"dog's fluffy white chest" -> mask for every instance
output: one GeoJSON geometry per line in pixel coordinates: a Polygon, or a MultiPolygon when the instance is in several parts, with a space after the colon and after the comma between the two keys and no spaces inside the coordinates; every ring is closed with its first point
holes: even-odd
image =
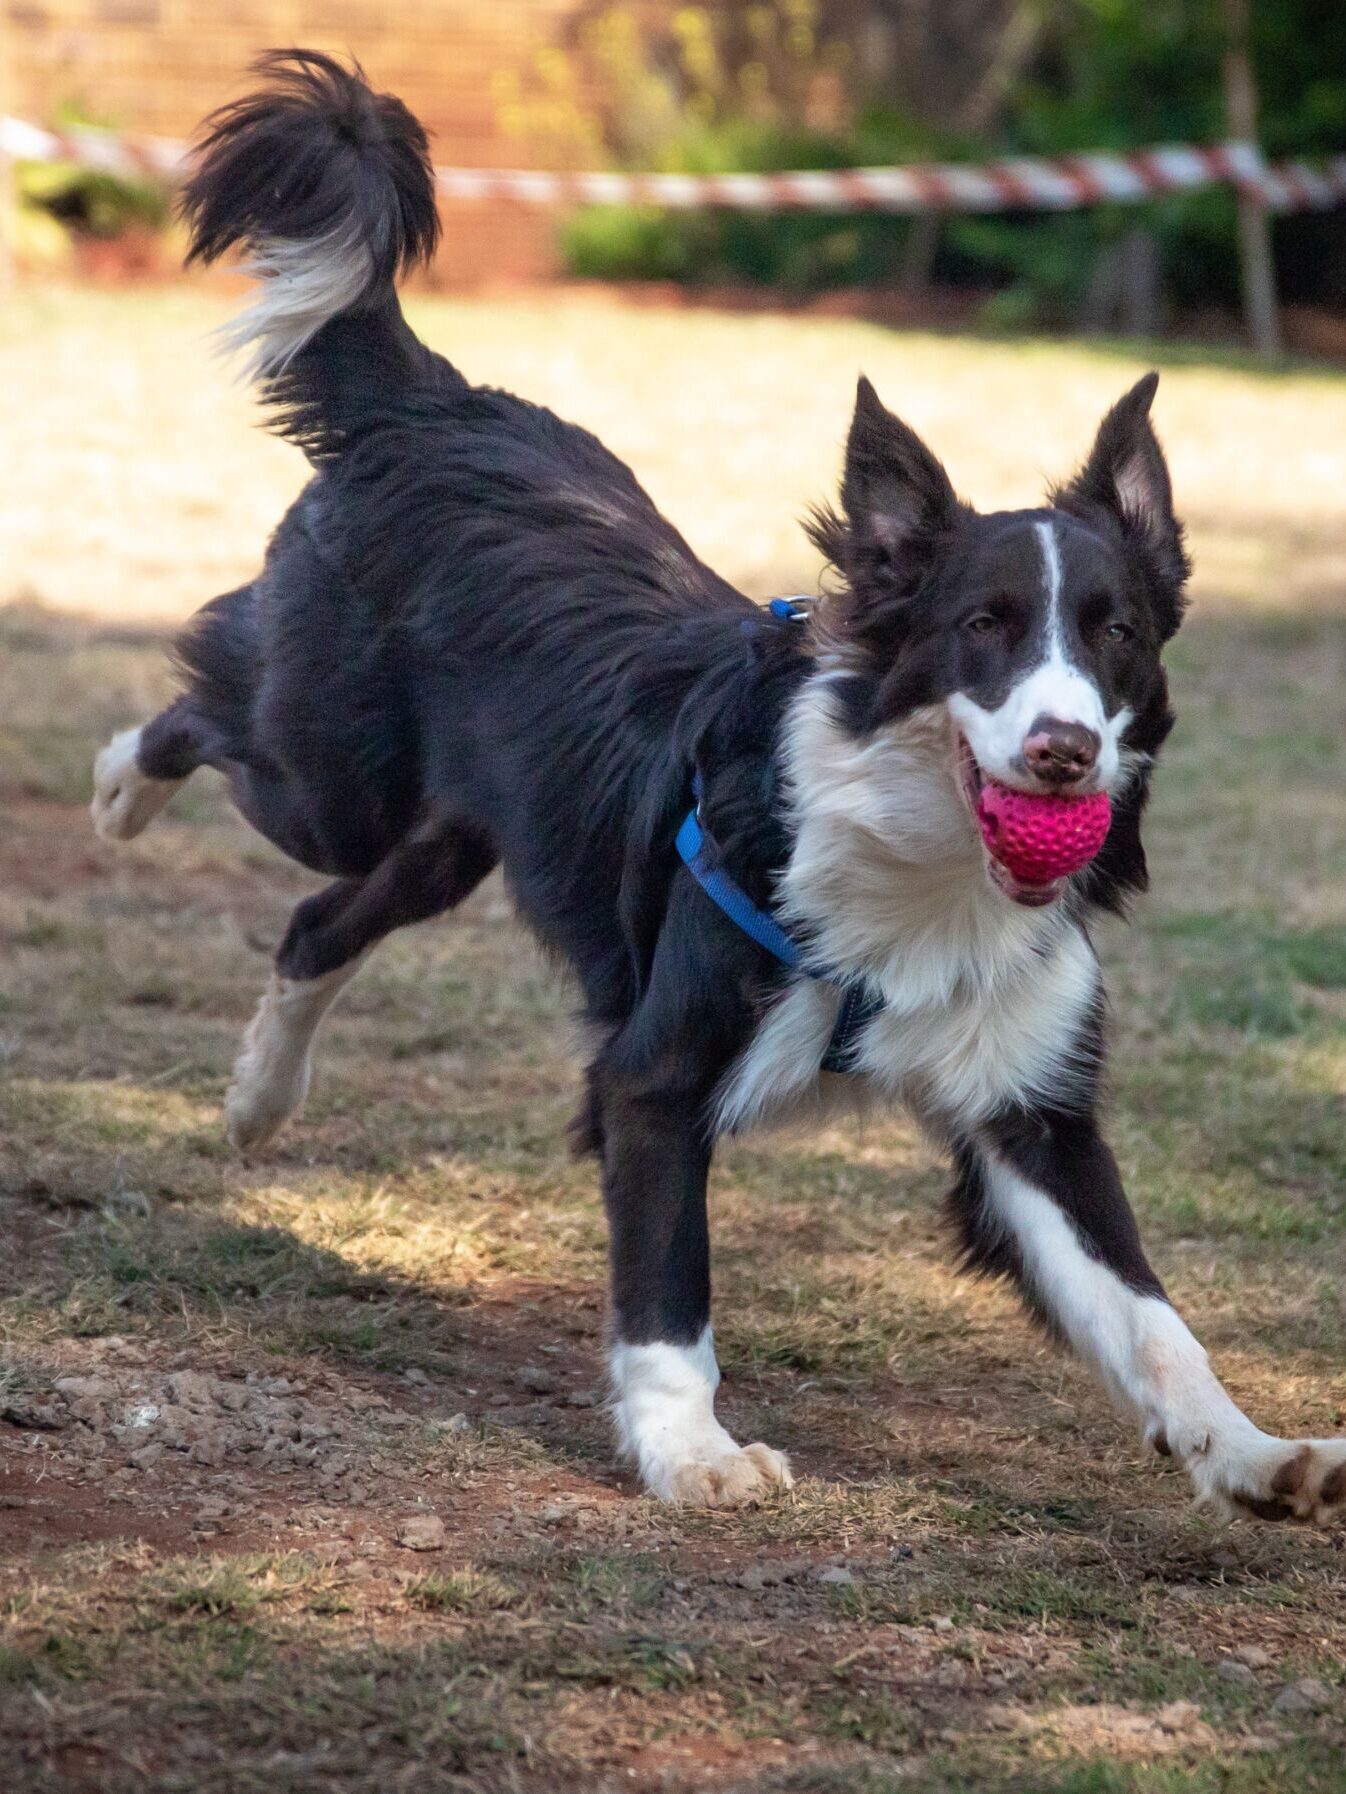
{"type": "Polygon", "coordinates": [[[1008,1105],[1048,1093],[1065,1095],[1076,1070],[1075,1041],[1098,986],[1097,964],[1082,934],[1071,926],[1046,953],[1034,953],[1015,975],[1003,975],[989,985],[975,978],[956,982],[950,994],[936,998],[923,994],[919,975],[908,990],[885,983],[885,1004],[857,1037],[850,1072],[826,1075],[819,1070],[832,1035],[839,1003],[837,987],[800,975],[770,1010],[723,1088],[718,1107],[719,1125],[730,1130],[794,1120],[822,1108],[861,1106],[870,1098],[901,1102],[940,1127],[972,1127],[1008,1105]]]}
{"type": "Polygon", "coordinates": [[[1060,910],[1021,910],[988,885],[980,845],[956,783],[949,722],[942,707],[915,714],[895,729],[857,740],[838,727],[825,674],[803,689],[787,721],[784,749],[796,845],[780,891],[785,920],[813,942],[818,961],[846,979],[862,975],[884,1004],[857,1041],[849,1075],[820,1074],[840,1000],[836,985],[800,974],[767,1014],[721,1090],[717,1117],[722,1128],[737,1129],[871,1096],[900,1100],[943,1128],[974,1126],[1010,1103],[1045,1094],[1066,1094],[1075,1071],[1076,1042],[1099,985],[1096,961],[1081,928],[1060,910]]]}

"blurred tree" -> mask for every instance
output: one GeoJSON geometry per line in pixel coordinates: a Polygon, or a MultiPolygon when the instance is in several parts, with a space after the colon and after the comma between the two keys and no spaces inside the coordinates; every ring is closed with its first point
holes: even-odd
{"type": "MultiPolygon", "coordinates": [[[[1051,154],[1092,147],[1126,149],[1150,143],[1216,142],[1227,134],[1222,63],[1228,43],[1225,0],[1062,0],[1044,30],[1039,49],[1005,113],[1001,142],[1006,149],[1051,154]]],[[[1248,44],[1259,90],[1259,137],[1268,157],[1334,155],[1346,150],[1346,7],[1337,0],[1252,0],[1248,44]]],[[[1146,209],[1145,219],[1156,234],[1165,283],[1178,308],[1235,304],[1238,296],[1237,213],[1232,195],[1224,192],[1159,203],[1146,209]]],[[[1277,220],[1274,234],[1281,296],[1340,306],[1346,299],[1346,214],[1339,210],[1277,220]]],[[[1038,231],[1029,226],[1014,249],[1005,237],[1006,271],[1031,284],[1038,231]]],[[[1116,241],[1127,221],[1094,213],[1097,242],[1116,241]]],[[[1074,283],[1047,302],[1058,313],[1079,303],[1074,283]]],[[[981,262],[991,245],[987,232],[978,235],[973,260],[981,262]]],[[[1071,220],[1036,222],[1070,231],[1071,220]]]]}
{"type": "MultiPolygon", "coordinates": [[[[721,0],[710,6],[660,0],[591,0],[576,20],[569,47],[540,59],[530,79],[506,81],[497,97],[508,124],[557,165],[643,167],[707,172],[863,165],[926,158],[1130,148],[1165,142],[1216,142],[1224,137],[1225,0],[721,0]]],[[[575,270],[596,276],[760,281],[802,288],[903,279],[995,289],[990,316],[1001,324],[1076,323],[1089,312],[1145,329],[1164,311],[1236,306],[1240,287],[1235,197],[1215,192],[1057,216],[960,217],[926,224],[866,217],[771,217],[604,208],[579,215],[564,227],[565,248],[575,270]]],[[[1346,151],[1346,4],[1341,0],[1253,0],[1250,47],[1261,89],[1261,139],[1271,157],[1346,151]]],[[[1285,297],[1339,305],[1346,301],[1346,213],[1340,210],[1276,222],[1278,272],[1285,297]]]]}
{"type": "Polygon", "coordinates": [[[1030,55],[1045,20],[1055,9],[1055,0],[824,0],[822,11],[828,30],[853,47],[857,94],[864,99],[904,110],[936,129],[978,133],[997,116],[1004,96],[1030,55]]]}

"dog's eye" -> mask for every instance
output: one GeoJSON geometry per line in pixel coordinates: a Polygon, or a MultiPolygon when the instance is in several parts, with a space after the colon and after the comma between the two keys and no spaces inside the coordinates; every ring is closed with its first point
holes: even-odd
{"type": "Polygon", "coordinates": [[[1135,631],[1128,625],[1117,621],[1107,626],[1104,632],[1106,639],[1120,643],[1128,642],[1134,639],[1135,631]]]}
{"type": "Polygon", "coordinates": [[[975,615],[966,621],[965,628],[971,633],[977,635],[988,635],[999,630],[1002,621],[995,614],[988,612],[982,612],[975,615]]]}

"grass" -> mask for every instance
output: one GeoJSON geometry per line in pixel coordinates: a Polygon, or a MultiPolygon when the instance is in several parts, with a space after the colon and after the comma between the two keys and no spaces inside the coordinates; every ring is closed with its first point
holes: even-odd
{"type": "Polygon", "coordinates": [[[517,1598],[513,1590],[491,1573],[466,1566],[444,1574],[429,1574],[412,1579],[405,1586],[406,1599],[414,1607],[431,1613],[456,1613],[489,1612],[510,1607],[517,1598]]]}
{"type": "MultiPolygon", "coordinates": [[[[575,1787],[1019,1794],[1253,1794],[1341,1787],[1346,1619],[1339,1540],[1207,1523],[1001,1293],[954,1277],[936,1215],[944,1173],[902,1117],[731,1147],[717,1170],[713,1207],[728,1424],[792,1450],[801,1479],[791,1498],[747,1514],[670,1514],[637,1497],[612,1461],[602,1398],[604,1242],[592,1168],[569,1160],[563,1130],[577,1087],[568,990],[528,945],[493,883],[449,923],[388,942],[331,1018],[308,1112],[262,1161],[243,1166],[225,1151],[218,1109],[230,1061],[290,908],[311,882],[255,840],[203,778],[143,840],[117,853],[92,841],[83,811],[93,748],[167,692],[162,624],[248,571],[300,468],[286,450],[249,432],[247,405],[198,350],[225,303],[211,288],[142,296],[26,292],[0,316],[0,377],[23,424],[0,475],[0,1238],[0,1477],[0,1749],[6,1794],[575,1787]],[[1330,1689],[1323,1713],[1273,1712],[1277,1690],[1307,1675],[1330,1689]],[[177,1414],[178,1442],[136,1465],[152,1410],[177,1414]],[[443,1541],[422,1554],[396,1542],[409,1518],[440,1517],[443,1541]],[[1219,1666],[1250,1641],[1269,1656],[1247,1683],[1219,1666]]],[[[1130,928],[1104,931],[1116,1039],[1110,1128],[1155,1259],[1235,1392],[1267,1427],[1328,1432],[1344,1423],[1346,1179],[1346,634],[1338,377],[1185,367],[1168,370],[1158,406],[1201,570],[1196,610],[1171,657],[1178,715],[1147,833],[1156,890],[1130,928]]],[[[832,483],[851,381],[862,364],[946,453],[960,485],[985,502],[1016,502],[1080,455],[1096,415],[1133,373],[1112,352],[900,336],[849,323],[420,301],[416,321],[469,368],[579,415],[612,442],[716,564],[757,591],[806,587],[815,572],[789,517],[832,483]]]]}

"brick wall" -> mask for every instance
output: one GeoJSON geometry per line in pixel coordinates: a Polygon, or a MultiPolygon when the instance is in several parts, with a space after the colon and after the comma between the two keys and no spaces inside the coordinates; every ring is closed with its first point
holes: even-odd
{"type": "MultiPolygon", "coordinates": [[[[442,163],[482,166],[520,164],[525,152],[498,128],[492,85],[499,71],[520,66],[560,35],[578,0],[300,0],[0,0],[0,56],[8,55],[6,106],[41,123],[63,106],[74,105],[86,116],[131,130],[186,137],[214,106],[242,91],[247,64],[260,49],[293,43],[358,56],[376,85],[399,93],[433,132],[433,154],[442,163]]],[[[446,207],[446,245],[437,274],[450,283],[492,275],[532,277],[552,270],[551,229],[545,215],[502,205],[446,207]]]]}

